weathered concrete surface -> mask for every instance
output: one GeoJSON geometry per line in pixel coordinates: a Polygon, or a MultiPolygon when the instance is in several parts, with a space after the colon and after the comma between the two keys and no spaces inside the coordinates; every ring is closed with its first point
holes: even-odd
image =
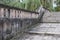
{"type": "Polygon", "coordinates": [[[27,34],[24,34],[12,40],[60,40],[60,37],[55,35],[39,35],[29,34],[25,33],[27,34]]]}
{"type": "Polygon", "coordinates": [[[60,22],[60,12],[46,12],[43,17],[42,20],[42,22],[60,22]]]}
{"type": "Polygon", "coordinates": [[[60,23],[39,23],[36,27],[32,28],[27,32],[29,33],[33,33],[31,34],[26,34],[21,38],[23,39],[20,38],[19,40],[60,40],[60,23]],[[35,34],[36,33],[38,34],[35,34]],[[45,36],[45,34],[46,34],[46,35],[45,36]]]}
{"type": "Polygon", "coordinates": [[[60,37],[53,36],[49,36],[41,35],[35,35],[25,34],[23,38],[18,40],[60,40],[60,37]]]}
{"type": "Polygon", "coordinates": [[[38,33],[45,33],[56,34],[60,34],[60,23],[40,23],[40,24],[35,27],[36,28],[32,28],[27,32],[38,33]]]}
{"type": "Polygon", "coordinates": [[[16,38],[16,40],[60,40],[60,18],[59,20],[60,16],[60,12],[50,12],[52,13],[48,12],[45,12],[44,16],[43,17],[41,22],[44,22],[42,23],[38,23],[38,25],[34,26],[34,27],[29,29],[29,30],[26,31],[26,34],[22,34],[24,35],[19,37],[21,38],[16,38]]]}
{"type": "Polygon", "coordinates": [[[60,40],[60,23],[39,23],[39,24],[32,28],[27,31],[28,32],[21,35],[23,36],[19,36],[18,34],[17,38],[13,39],[16,40],[60,40]],[[36,34],[35,35],[35,33],[36,33],[36,34]]]}

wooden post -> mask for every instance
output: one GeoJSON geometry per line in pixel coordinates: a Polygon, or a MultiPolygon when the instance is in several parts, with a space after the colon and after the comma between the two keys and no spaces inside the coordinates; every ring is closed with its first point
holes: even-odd
{"type": "Polygon", "coordinates": [[[0,19],[1,17],[1,7],[0,9],[0,19]]]}
{"type": "Polygon", "coordinates": [[[3,22],[1,23],[2,31],[2,40],[4,40],[4,36],[3,33],[4,35],[3,31],[4,33],[3,28],[3,22]]]}
{"type": "Polygon", "coordinates": [[[21,18],[21,11],[19,11],[19,18],[21,18]]]}
{"type": "Polygon", "coordinates": [[[15,13],[17,19],[18,17],[18,10],[16,10],[16,15],[15,13]]]}
{"type": "Polygon", "coordinates": [[[12,15],[13,11],[12,8],[11,10],[10,8],[10,18],[13,18],[13,13],[12,15]]]}
{"type": "Polygon", "coordinates": [[[1,18],[5,17],[4,16],[4,8],[1,8],[1,12],[0,15],[1,13],[1,18]]]}
{"type": "Polygon", "coordinates": [[[12,14],[13,18],[17,18],[15,17],[16,13],[16,11],[15,13],[16,9],[15,11],[14,8],[12,14]]]}

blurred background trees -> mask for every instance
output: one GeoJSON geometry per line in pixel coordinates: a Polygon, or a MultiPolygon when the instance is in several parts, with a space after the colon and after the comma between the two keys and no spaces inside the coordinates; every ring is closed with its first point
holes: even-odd
{"type": "Polygon", "coordinates": [[[29,10],[33,11],[39,7],[40,5],[40,0],[0,0],[0,3],[7,5],[16,7],[29,10]]]}
{"type": "MultiPolygon", "coordinates": [[[[50,11],[54,11],[53,6],[53,0],[0,0],[0,3],[11,6],[16,7],[23,9],[30,10],[30,11],[34,11],[42,5],[44,6],[42,7],[44,7],[50,10],[50,11]]],[[[60,0],[58,0],[56,1],[57,7],[55,7],[55,11],[60,11],[60,0]]]]}
{"type": "Polygon", "coordinates": [[[60,11],[60,0],[56,0],[57,7],[56,5],[55,10],[56,11],[60,11]]]}

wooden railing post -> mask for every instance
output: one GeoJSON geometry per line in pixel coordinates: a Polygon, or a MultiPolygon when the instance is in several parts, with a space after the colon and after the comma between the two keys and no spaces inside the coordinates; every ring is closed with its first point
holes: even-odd
{"type": "MultiPolygon", "coordinates": [[[[24,29],[25,28],[27,29],[27,26],[30,26],[30,25],[35,24],[36,19],[38,19],[38,15],[39,13],[36,12],[30,11],[24,9],[16,8],[16,7],[10,7],[10,6],[2,5],[0,4],[0,18],[1,18],[0,21],[1,21],[2,18],[2,21],[4,21],[4,22],[2,22],[3,23],[2,25],[4,26],[2,26],[2,40],[5,40],[3,39],[3,36],[5,36],[5,35],[3,35],[3,31],[5,30],[6,31],[7,29],[10,30],[11,32],[10,34],[6,34],[6,35],[9,35],[7,36],[8,37],[8,36],[13,36],[11,34],[13,34],[14,35],[15,33],[19,31],[23,31],[23,30],[26,30],[24,29]],[[5,27],[8,27],[5,29],[5,27]],[[5,18],[3,19],[3,18],[5,18]],[[12,27],[10,28],[10,27],[12,27]],[[4,20],[5,20],[5,21],[4,20]],[[4,24],[5,23],[5,24],[4,24]],[[3,28],[4,27],[4,28],[3,28]],[[4,30],[3,29],[4,29],[4,30]],[[21,30],[20,29],[21,29],[21,30]]],[[[1,23],[1,22],[0,22],[1,23]]]]}
{"type": "Polygon", "coordinates": [[[1,8],[1,18],[5,17],[4,16],[4,8],[1,8]]]}

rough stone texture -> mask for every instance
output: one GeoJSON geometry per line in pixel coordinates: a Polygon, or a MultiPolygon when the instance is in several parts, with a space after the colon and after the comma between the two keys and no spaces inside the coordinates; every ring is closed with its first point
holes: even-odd
{"type": "Polygon", "coordinates": [[[60,40],[60,37],[53,36],[49,36],[41,35],[33,35],[25,34],[23,38],[18,40],[60,40]]]}
{"type": "Polygon", "coordinates": [[[60,12],[46,12],[43,17],[42,20],[42,22],[60,22],[60,12]]]}
{"type": "Polygon", "coordinates": [[[30,29],[29,32],[34,33],[44,33],[55,34],[60,34],[60,23],[41,23],[35,27],[30,29]]]}

